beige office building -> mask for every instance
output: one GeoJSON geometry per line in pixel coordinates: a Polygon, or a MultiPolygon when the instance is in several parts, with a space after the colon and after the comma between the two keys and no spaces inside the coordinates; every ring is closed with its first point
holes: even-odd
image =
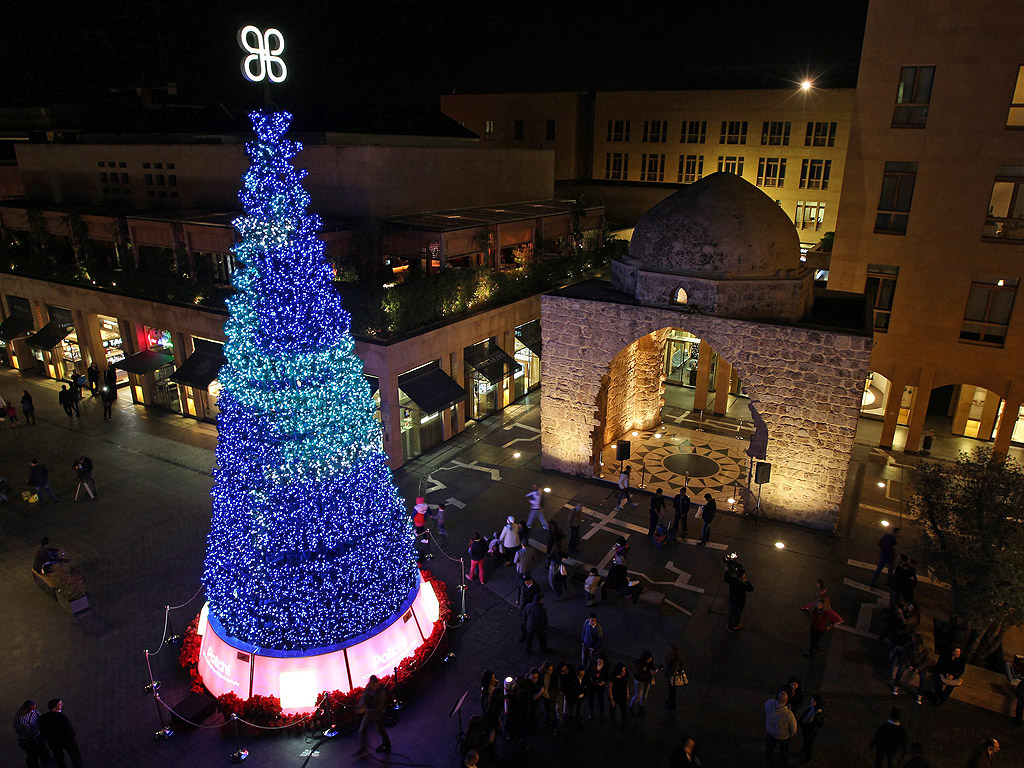
{"type": "Polygon", "coordinates": [[[892,448],[897,425],[907,425],[906,449],[918,451],[927,432],[926,417],[951,418],[951,433],[993,441],[997,451],[1005,452],[1011,441],[1024,442],[1024,311],[1015,305],[1024,260],[1024,5],[986,1],[968,5],[941,0],[890,0],[870,3],[828,287],[844,291],[868,291],[874,298],[875,343],[862,411],[884,419],[880,445],[892,448]]]}

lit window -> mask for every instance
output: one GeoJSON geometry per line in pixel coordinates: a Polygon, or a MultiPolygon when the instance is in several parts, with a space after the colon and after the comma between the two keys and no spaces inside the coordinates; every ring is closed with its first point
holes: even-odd
{"type": "Polygon", "coordinates": [[[494,125],[492,120],[485,120],[484,137],[485,140],[494,140],[494,125]]]}
{"type": "Polygon", "coordinates": [[[761,144],[771,146],[788,146],[791,129],[791,123],[778,121],[763,121],[761,144]]]}
{"type": "Polygon", "coordinates": [[[721,125],[720,144],[733,144],[746,145],[747,125],[746,121],[722,121],[721,125]]]}
{"type": "Polygon", "coordinates": [[[806,201],[798,201],[796,207],[796,212],[794,218],[794,222],[797,228],[802,230],[811,229],[817,231],[821,229],[823,225],[825,212],[825,203],[806,201]]]}
{"type": "Polygon", "coordinates": [[[1003,347],[1009,324],[1018,283],[1018,278],[1003,278],[992,276],[977,276],[972,282],[960,334],[961,340],[1003,347]]]}
{"type": "Polygon", "coordinates": [[[605,179],[612,180],[626,180],[628,177],[628,153],[606,153],[606,160],[605,179]]]}
{"type": "Polygon", "coordinates": [[[735,156],[719,156],[718,161],[718,172],[724,172],[731,173],[742,176],[743,170],[744,158],[735,156]]]}
{"type": "Polygon", "coordinates": [[[828,189],[830,174],[831,160],[813,159],[805,159],[802,161],[800,185],[800,189],[828,189]]]}
{"type": "Polygon", "coordinates": [[[664,181],[664,175],[665,155],[647,154],[643,154],[641,164],[640,181],[653,181],[660,182],[664,181]]]}
{"type": "Polygon", "coordinates": [[[689,121],[683,120],[682,125],[680,143],[704,144],[706,139],[707,121],[689,121]]]}
{"type": "Polygon", "coordinates": [[[757,185],[763,187],[773,187],[782,188],[784,184],[786,168],[786,158],[760,158],[758,168],[757,185]]]}
{"type": "Polygon", "coordinates": [[[1001,166],[997,170],[982,238],[997,239],[1004,242],[1024,242],[1024,166],[1001,166]]]}
{"type": "Polygon", "coordinates": [[[703,168],[704,156],[700,155],[679,155],[679,167],[677,183],[692,183],[701,178],[703,173],[703,168]]]}
{"type": "Polygon", "coordinates": [[[687,293],[684,288],[679,287],[675,292],[673,299],[674,303],[681,304],[688,304],[688,297],[687,293]]]}

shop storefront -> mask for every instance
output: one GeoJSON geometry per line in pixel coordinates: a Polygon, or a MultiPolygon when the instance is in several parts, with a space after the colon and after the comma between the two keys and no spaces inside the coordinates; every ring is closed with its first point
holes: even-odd
{"type": "Polygon", "coordinates": [[[541,332],[539,320],[535,320],[515,328],[515,345],[513,358],[522,367],[513,374],[513,399],[516,400],[540,386],[541,364],[541,332]]]}
{"type": "Polygon", "coordinates": [[[0,325],[0,365],[14,368],[18,368],[17,352],[13,341],[30,333],[34,325],[30,305],[27,299],[8,295],[7,299],[9,314],[0,325]]]}
{"type": "Polygon", "coordinates": [[[504,392],[509,386],[509,378],[523,366],[497,345],[493,339],[487,339],[464,349],[465,373],[467,384],[470,384],[467,411],[467,419],[482,419],[504,407],[504,392]]]}
{"type": "Polygon", "coordinates": [[[116,367],[117,363],[124,359],[123,345],[118,320],[113,317],[102,315],[97,315],[101,342],[107,367],[114,368],[116,375],[115,383],[118,388],[126,386],[129,382],[128,372],[116,367]]]}
{"type": "Polygon", "coordinates": [[[177,383],[170,378],[174,372],[173,345],[171,334],[169,331],[144,325],[144,329],[149,350],[155,353],[170,356],[169,360],[153,370],[153,391],[154,405],[176,413],[183,413],[182,401],[177,383]]]}
{"type": "MultiPolygon", "coordinates": [[[[59,380],[65,378],[75,371],[75,360],[64,361],[65,353],[73,358],[73,353],[65,350],[62,344],[66,337],[74,331],[72,315],[70,309],[47,305],[48,322],[36,333],[27,338],[26,342],[32,351],[36,369],[42,375],[59,380]],[[49,362],[47,362],[47,353],[49,353],[49,362]]],[[[76,342],[78,360],[81,360],[81,351],[76,342]]]]}
{"type": "Polygon", "coordinates": [[[193,337],[193,352],[180,367],[169,376],[168,386],[177,384],[179,389],[179,401],[184,403],[185,414],[215,422],[219,411],[217,404],[221,387],[217,378],[221,368],[226,362],[223,352],[223,344],[211,340],[193,337]]]}
{"type": "Polygon", "coordinates": [[[696,387],[697,369],[699,358],[700,339],[685,331],[673,329],[669,334],[666,344],[665,377],[667,383],[683,386],[696,387]]]}
{"type": "Polygon", "coordinates": [[[444,420],[454,423],[455,405],[466,397],[466,391],[441,369],[439,363],[435,361],[402,374],[398,377],[400,421],[403,457],[408,460],[424,453],[443,441],[444,420]]]}

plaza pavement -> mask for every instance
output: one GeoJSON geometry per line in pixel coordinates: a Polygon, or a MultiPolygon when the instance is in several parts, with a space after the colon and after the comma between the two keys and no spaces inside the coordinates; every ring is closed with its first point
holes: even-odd
{"type": "MultiPolygon", "coordinates": [[[[892,704],[877,643],[852,631],[833,631],[824,656],[810,662],[799,654],[807,642],[806,618],[797,608],[812,597],[817,576],[828,578],[837,610],[854,626],[869,595],[857,586],[871,574],[848,561],[873,561],[882,516],[899,521],[899,487],[904,471],[867,443],[858,445],[837,537],[720,514],[711,539],[725,548],[698,548],[686,543],[655,551],[646,540],[647,502],[612,517],[611,488],[539,470],[539,414],[534,395],[403,468],[395,477],[406,500],[425,490],[429,502],[448,506],[448,556],[461,557],[470,533],[498,530],[507,515],[525,516],[525,495],[535,481],[552,489],[545,508],[564,524],[566,503],[579,500],[598,515],[589,517],[578,567],[600,563],[617,535],[630,533],[630,567],[667,598],[661,608],[614,599],[597,607],[611,661],[630,661],[644,648],[662,659],[670,641],[679,644],[692,684],[680,691],[677,711],[663,709],[664,679],[658,679],[648,711],[625,735],[598,721],[582,731],[531,740],[531,751],[510,765],[663,766],[684,731],[696,737],[705,767],[760,765],[763,752],[763,702],[790,674],[800,675],[808,691],[822,690],[828,704],[814,766],[867,766],[874,762],[866,745],[892,704]],[[721,555],[736,550],[755,585],[738,634],[725,633],[721,555]]],[[[214,428],[117,401],[112,422],[101,421],[99,400],[84,400],[81,419],[68,420],[57,404],[55,382],[0,371],[0,396],[14,398],[27,387],[37,400],[38,426],[3,427],[0,437],[0,472],[15,487],[15,499],[0,508],[0,562],[6,622],[0,637],[3,670],[0,705],[11,716],[23,699],[61,697],[76,728],[87,766],[226,766],[235,738],[219,728],[180,729],[167,741],[153,740],[159,724],[153,700],[141,690],[147,676],[143,651],[149,648],[165,701],[175,703],[189,686],[176,661],[177,647],[160,646],[164,606],[185,603],[197,590],[210,514],[214,428]],[[66,549],[89,584],[92,611],[73,619],[34,585],[28,572],[33,548],[42,534],[66,549]],[[32,456],[48,465],[59,504],[31,508],[19,499],[32,456]],[[72,462],[82,452],[94,459],[99,499],[75,504],[72,462]]],[[[466,592],[469,620],[449,633],[456,658],[433,672],[428,685],[408,701],[391,733],[394,765],[454,766],[456,722],[447,713],[466,690],[467,717],[477,711],[479,673],[488,667],[502,676],[524,672],[542,657],[527,657],[518,637],[514,570],[505,566],[489,574],[486,587],[475,583],[466,592]]],[[[991,734],[1003,744],[999,766],[1024,765],[1024,743],[1003,717],[953,700],[939,708],[916,706],[905,696],[898,698],[912,740],[922,741],[934,766],[961,766],[974,743],[991,734]]],[[[315,745],[301,733],[241,736],[254,766],[351,765],[355,744],[348,736],[315,745]]],[[[558,602],[548,595],[550,660],[578,660],[580,627],[587,614],[575,580],[572,595],[558,602]]],[[[430,567],[447,582],[457,606],[458,565],[436,550],[430,567]]],[[[9,724],[0,737],[0,766],[21,765],[24,759],[9,724]]],[[[172,615],[172,630],[181,630],[200,607],[201,596],[172,615]]],[[[941,603],[939,588],[921,586],[922,595],[941,603]]],[[[866,613],[877,631],[882,612],[866,613]]],[[[357,763],[375,765],[377,755],[357,763]]]]}

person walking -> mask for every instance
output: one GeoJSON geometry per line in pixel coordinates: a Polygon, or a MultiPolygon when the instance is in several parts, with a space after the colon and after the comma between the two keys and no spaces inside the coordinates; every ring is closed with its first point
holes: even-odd
{"type": "Polygon", "coordinates": [[[603,718],[605,711],[605,701],[608,697],[607,689],[610,673],[610,666],[606,656],[602,654],[596,658],[592,667],[588,669],[584,682],[590,719],[594,719],[595,703],[600,717],[603,718]]]}
{"type": "Polygon", "coordinates": [[[514,562],[517,573],[522,577],[529,573],[532,569],[534,559],[533,552],[528,543],[521,541],[521,545],[514,557],[514,562]]]}
{"type": "Polygon", "coordinates": [[[64,754],[66,751],[74,768],[80,768],[83,764],[82,756],[78,747],[75,730],[67,716],[62,712],[63,704],[62,699],[56,698],[48,702],[48,712],[39,716],[38,723],[39,730],[54,756],[58,768],[66,768],[64,754]]]}
{"type": "MultiPolygon", "coordinates": [[[[96,485],[93,473],[93,462],[88,456],[81,455],[72,466],[78,479],[79,486],[84,486],[90,498],[94,500],[97,496],[96,485]]],[[[76,489],[76,501],[79,494],[76,489]]]]}
{"type": "Polygon", "coordinates": [[[528,655],[532,655],[533,643],[535,639],[539,641],[540,652],[546,653],[548,649],[546,639],[546,630],[548,626],[548,618],[546,610],[543,604],[543,594],[537,594],[534,598],[533,602],[525,607],[524,614],[526,637],[526,651],[528,655]]]}
{"type": "Polygon", "coordinates": [[[36,421],[33,399],[29,392],[27,390],[23,390],[23,394],[21,400],[21,408],[27,424],[35,425],[36,421]]]}
{"type": "Polygon", "coordinates": [[[634,667],[633,686],[634,693],[629,703],[629,708],[632,712],[634,706],[637,707],[640,717],[645,717],[645,706],[651,688],[654,684],[654,674],[656,670],[653,654],[649,651],[645,650],[637,660],[634,667]]]}
{"type": "Polygon", "coordinates": [[[603,629],[600,624],[596,613],[591,613],[585,621],[583,625],[581,637],[582,644],[581,651],[581,665],[588,669],[593,664],[603,644],[603,629]]]}
{"type": "Polygon", "coordinates": [[[26,700],[16,712],[13,721],[13,726],[17,737],[18,745],[26,754],[26,763],[29,768],[39,768],[41,762],[49,762],[53,758],[41,734],[38,724],[39,715],[35,701],[26,700]]]}
{"type": "Polygon", "coordinates": [[[567,585],[568,570],[564,562],[564,555],[559,548],[553,548],[547,558],[549,585],[556,596],[556,601],[560,601],[562,594],[565,590],[567,585]]]}
{"type": "Polygon", "coordinates": [[[488,550],[487,543],[483,541],[479,532],[475,532],[469,543],[468,553],[470,557],[470,570],[467,578],[470,583],[473,580],[474,574],[478,574],[479,579],[481,584],[484,584],[484,563],[488,550]]]}
{"type": "Polygon", "coordinates": [[[875,751],[875,768],[881,768],[884,760],[888,768],[894,768],[901,763],[907,752],[908,739],[906,727],[901,724],[901,711],[896,707],[891,707],[889,719],[877,729],[870,745],[875,751]]]}
{"type": "Polygon", "coordinates": [[[665,499],[662,488],[658,488],[650,501],[649,523],[648,538],[653,542],[656,529],[660,523],[660,516],[665,507],[665,499]]]}
{"type": "Polygon", "coordinates": [[[543,499],[543,495],[537,484],[534,484],[531,491],[526,494],[530,507],[530,512],[526,524],[528,528],[532,524],[535,518],[540,520],[543,529],[548,531],[548,523],[542,511],[543,499]]]}
{"type": "Polygon", "coordinates": [[[68,389],[66,385],[62,385],[59,393],[58,394],[58,401],[68,417],[71,418],[73,414],[73,403],[72,394],[68,389]]]}
{"type": "Polygon", "coordinates": [[[673,521],[670,532],[673,536],[678,535],[685,539],[687,536],[687,520],[691,501],[685,489],[681,486],[673,500],[674,514],[673,521]]]}
{"type": "Polygon", "coordinates": [[[897,538],[901,529],[897,527],[890,531],[886,531],[880,538],[878,544],[879,552],[876,568],[869,582],[869,586],[874,588],[880,574],[883,569],[887,569],[887,577],[891,582],[895,558],[895,550],[897,543],[897,538]]]}
{"type": "Polygon", "coordinates": [[[580,532],[583,516],[583,503],[578,501],[570,511],[567,522],[570,532],[568,543],[568,548],[570,552],[579,551],[580,541],[580,532]]]}
{"type": "MultiPolygon", "coordinates": [[[[112,419],[112,405],[116,398],[116,388],[112,385],[105,384],[102,388],[100,396],[103,407],[103,420],[112,419]]],[[[111,367],[106,370],[113,370],[111,367]]]]}
{"type": "Polygon", "coordinates": [[[959,647],[954,647],[941,655],[934,668],[935,680],[935,690],[932,702],[937,705],[946,701],[956,687],[962,684],[966,666],[959,647]]]}
{"type": "Polygon", "coordinates": [[[967,768],[991,768],[994,764],[995,755],[1000,751],[1000,745],[997,739],[993,738],[987,738],[973,750],[967,762],[967,768]]]}
{"type": "Polygon", "coordinates": [[[499,535],[501,542],[503,555],[507,563],[511,564],[514,560],[520,549],[521,542],[520,542],[518,525],[514,517],[510,515],[507,519],[506,523],[499,535]]]}
{"type": "Polygon", "coordinates": [[[626,465],[620,473],[618,481],[618,500],[614,512],[624,507],[627,502],[634,506],[637,504],[631,501],[630,492],[630,483],[631,467],[626,465]]]}
{"type": "Polygon", "coordinates": [[[391,749],[391,743],[388,735],[383,725],[383,715],[387,700],[387,691],[380,682],[376,675],[371,675],[367,684],[363,691],[356,712],[364,715],[358,732],[360,747],[354,756],[358,757],[368,754],[367,732],[372,724],[381,739],[381,743],[375,750],[379,753],[389,753],[391,749]]]}
{"type": "Polygon", "coordinates": [[[34,488],[39,499],[40,505],[46,505],[43,496],[44,489],[54,503],[57,501],[48,481],[48,471],[45,465],[41,464],[35,459],[30,459],[30,469],[27,483],[30,487],[34,488]]]}
{"type": "Polygon", "coordinates": [[[609,713],[613,727],[614,726],[617,713],[621,719],[621,728],[625,732],[629,715],[628,696],[628,672],[625,663],[618,663],[611,674],[608,685],[609,697],[609,713]]]}
{"type": "Polygon", "coordinates": [[[808,648],[802,655],[812,658],[819,655],[819,645],[822,637],[836,625],[844,623],[843,618],[831,608],[830,596],[824,595],[810,612],[810,639],[808,648]]]}
{"type": "Polygon", "coordinates": [[[740,622],[746,602],[747,593],[755,591],[742,565],[726,557],[724,580],[729,589],[727,621],[727,630],[732,634],[744,626],[740,622]]]}
{"type": "Polygon", "coordinates": [[[771,767],[774,763],[776,750],[778,750],[780,763],[784,766],[788,765],[788,754],[790,742],[797,731],[797,724],[796,719],[788,704],[788,695],[785,690],[780,690],[774,698],[769,698],[764,704],[766,737],[765,746],[765,764],[771,767]]]}
{"type": "Polygon", "coordinates": [[[697,545],[704,546],[708,543],[710,534],[711,526],[717,511],[717,505],[714,499],[710,493],[704,493],[705,503],[700,512],[701,519],[703,524],[701,538],[697,545]]]}
{"type": "Polygon", "coordinates": [[[88,386],[92,397],[96,397],[97,393],[100,376],[100,372],[95,361],[92,361],[87,370],[87,376],[88,386]]]}
{"type": "Polygon", "coordinates": [[[682,659],[682,655],[677,645],[671,645],[665,659],[663,669],[666,680],[667,693],[666,708],[673,711],[676,707],[677,685],[673,684],[673,680],[678,672],[683,672],[682,659]]]}
{"type": "Polygon", "coordinates": [[[820,693],[816,693],[809,700],[807,705],[802,709],[798,718],[798,726],[803,738],[802,761],[805,765],[810,763],[813,757],[813,745],[824,724],[824,699],[820,693]]]}

